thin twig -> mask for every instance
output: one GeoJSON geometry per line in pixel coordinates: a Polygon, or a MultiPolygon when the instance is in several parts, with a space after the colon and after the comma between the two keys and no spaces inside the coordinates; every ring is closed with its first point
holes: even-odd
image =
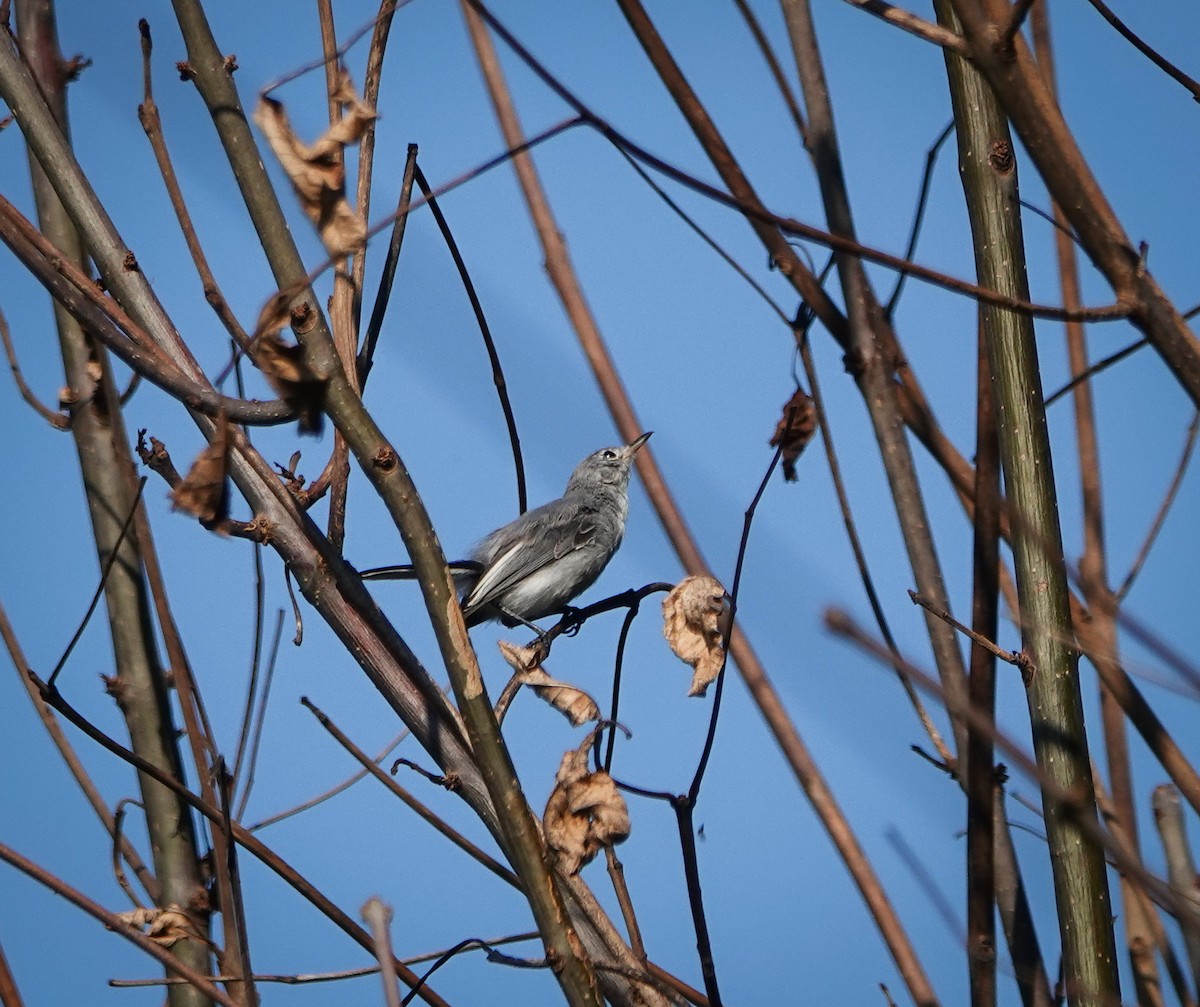
{"type": "Polygon", "coordinates": [[[1200,427],[1200,412],[1197,412],[1190,423],[1182,453],[1171,482],[1142,544],[1132,563],[1129,571],[1116,592],[1116,600],[1121,603],[1127,596],[1149,555],[1150,551],[1162,528],[1187,471],[1197,439],[1198,427],[1200,427]]]}
{"type": "Polygon", "coordinates": [[[646,953],[639,925],[627,884],[623,865],[611,845],[606,845],[605,849],[607,868],[626,927],[631,948],[638,959],[645,960],[646,953]]]}
{"type": "Polygon", "coordinates": [[[31,408],[57,429],[64,430],[70,427],[70,419],[67,414],[50,408],[40,401],[25,381],[17,358],[6,319],[2,311],[0,311],[0,337],[17,387],[22,397],[31,408]]]}
{"type": "Polygon", "coordinates": [[[955,619],[952,614],[937,606],[913,590],[909,590],[908,594],[912,602],[948,624],[996,657],[1020,669],[1025,673],[1032,674],[1033,670],[1030,666],[1028,657],[1022,653],[1005,650],[973,629],[955,619]]]}
{"type": "Polygon", "coordinates": [[[939,886],[939,880],[921,861],[917,853],[905,839],[897,828],[889,827],[885,833],[885,839],[907,869],[932,906],[935,912],[952,936],[955,944],[960,947],[967,947],[967,932],[962,920],[946,893],[939,886]]]}
{"type": "Polygon", "coordinates": [[[410,215],[411,191],[415,175],[418,148],[416,144],[409,144],[389,243],[371,313],[356,361],[360,386],[364,390],[374,362],[374,356],[389,302],[408,220],[410,215]]]}
{"type": "MultiPolygon", "coordinates": [[[[243,708],[242,724],[234,764],[233,775],[235,786],[240,778],[241,765],[244,754],[246,732],[249,723],[258,674],[261,666],[265,625],[266,587],[262,545],[256,541],[252,547],[253,589],[254,611],[252,634],[252,649],[246,696],[243,708]]],[[[237,379],[240,383],[241,370],[239,365],[237,369],[237,379]]],[[[240,810],[237,816],[240,820],[242,815],[240,810]]]]}
{"type": "Polygon", "coordinates": [[[118,535],[105,561],[99,582],[82,620],[48,678],[48,685],[52,687],[86,628],[102,596],[110,574],[119,556],[121,547],[133,522],[147,479],[143,477],[139,479],[137,492],[131,508],[122,524],[118,535]]]}
{"type": "Polygon", "coordinates": [[[729,620],[723,627],[723,662],[717,677],[711,713],[703,748],[687,794],[687,802],[690,808],[696,804],[707,767],[713,749],[721,704],[728,654],[729,643],[737,617],[738,600],[745,557],[748,547],[750,533],[756,511],[782,455],[783,448],[782,443],[776,450],[744,515],[732,583],[727,595],[729,603],[729,620]]]}
{"type": "Polygon", "coordinates": [[[142,802],[132,798],[122,798],[117,804],[113,814],[113,829],[111,853],[111,861],[114,877],[135,908],[144,908],[143,904],[137,896],[129,882],[122,865],[123,848],[127,841],[123,829],[123,825],[126,805],[131,804],[146,810],[142,802]]]}
{"type": "Polygon", "coordinates": [[[415,179],[425,198],[454,262],[469,300],[489,358],[493,381],[504,417],[513,457],[517,486],[519,513],[524,514],[527,509],[526,479],[518,431],[500,359],[480,301],[463,258],[446,219],[420,166],[415,165],[415,179]]]}
{"type": "Polygon", "coordinates": [[[450,826],[442,819],[393,780],[338,728],[329,717],[306,697],[301,697],[301,703],[310,711],[337,742],[371,774],[436,830],[494,874],[514,887],[520,888],[520,882],[515,874],[450,826]]]}
{"type": "Polygon", "coordinates": [[[1045,399],[1045,406],[1048,407],[1083,382],[1087,381],[1096,374],[1119,362],[1147,345],[1149,341],[1143,337],[1135,341],[1118,351],[1091,364],[1087,368],[1071,378],[1068,382],[1045,399]]]}
{"type": "MultiPolygon", "coordinates": [[[[284,810],[247,826],[248,831],[253,832],[277,823],[295,815],[308,810],[336,796],[369,775],[369,769],[363,768],[327,790],[293,807],[284,810]]],[[[377,765],[391,753],[411,733],[406,727],[388,743],[371,761],[377,765]]]]}
{"type": "Polygon", "coordinates": [[[847,2],[917,37],[958,54],[968,60],[972,57],[966,42],[961,36],[937,24],[928,21],[882,0],[847,0],[847,2]]]}
{"type": "Polygon", "coordinates": [[[746,0],[734,0],[735,5],[747,26],[787,107],[802,143],[807,147],[808,141],[808,128],[798,102],[764,31],[758,19],[746,0]]]}
{"type": "Polygon", "coordinates": [[[300,65],[267,85],[260,91],[260,95],[265,96],[271,92],[313,71],[324,67],[331,62],[340,61],[368,32],[373,30],[382,18],[392,16],[395,11],[407,5],[412,0],[395,0],[395,3],[383,4],[376,15],[353,31],[336,51],[300,65]]]}
{"type": "MultiPolygon", "coordinates": [[[[375,21],[367,57],[363,83],[363,103],[371,108],[376,108],[381,84],[383,64],[396,7],[396,0],[382,0],[375,21]]],[[[355,204],[362,219],[369,219],[377,124],[376,119],[369,119],[358,144],[358,178],[355,204]]],[[[353,259],[351,270],[352,289],[354,294],[352,323],[353,331],[361,333],[361,314],[365,279],[366,251],[365,246],[353,259]]]]}
{"type": "MultiPolygon", "coordinates": [[[[629,633],[638,614],[640,606],[640,597],[629,608],[623,620],[618,638],[614,663],[613,681],[608,718],[612,722],[607,734],[605,755],[602,764],[597,756],[597,762],[602,765],[606,772],[611,772],[618,726],[620,694],[624,665],[624,659],[629,633]]],[[[599,736],[597,736],[597,746],[599,743],[599,736]]]]}
{"type": "MultiPolygon", "coordinates": [[[[907,245],[904,254],[904,259],[913,259],[922,228],[932,184],[933,172],[940,154],[941,148],[954,132],[954,122],[952,118],[938,136],[927,152],[917,203],[907,245]]],[[[886,316],[889,320],[893,318],[907,278],[906,274],[900,273],[897,278],[885,309],[886,316]]]]}
{"type": "Polygon", "coordinates": [[[1161,70],[1185,88],[1196,101],[1200,101],[1200,84],[1169,61],[1145,42],[1122,22],[1102,0],[1088,0],[1091,4],[1112,27],[1161,70]]]}
{"type": "Polygon", "coordinates": [[[790,324],[791,320],[778,303],[752,275],[704,229],[659,185],[639,162],[620,146],[613,146],[645,184],[711,249],[753,289],[785,324],[790,324]]]}
{"type": "MultiPolygon", "coordinates": [[[[273,983],[287,985],[302,985],[316,983],[334,982],[373,975],[380,972],[380,965],[375,965],[350,969],[319,973],[279,974],[256,974],[252,977],[256,983],[273,983]]],[[[107,984],[113,988],[143,988],[177,984],[183,980],[173,977],[155,977],[138,979],[111,979],[107,984]]],[[[480,947],[498,947],[506,944],[537,940],[540,935],[535,931],[509,935],[478,942],[480,947]]],[[[409,966],[435,960],[446,954],[445,948],[435,951],[398,959],[401,964],[409,966]]],[[[210,978],[219,982],[238,982],[241,978],[230,975],[218,975],[210,978]]]]}
{"type": "Polygon", "coordinates": [[[244,814],[255,779],[255,771],[265,720],[267,706],[279,654],[284,618],[284,611],[279,609],[270,649],[267,667],[254,725],[245,777],[237,807],[236,817],[240,821],[244,814]]]}
{"type": "MultiPolygon", "coordinates": [[[[24,1001],[22,997],[15,977],[12,972],[2,948],[0,946],[0,1003],[5,1007],[24,1007],[24,1001]]],[[[8,23],[6,17],[4,23],[8,23]]]]}
{"type": "Polygon", "coordinates": [[[141,41],[143,76],[143,102],[138,108],[138,118],[151,145],[153,154],[182,234],[201,282],[205,298],[239,349],[243,352],[249,351],[249,338],[228,304],[217,283],[197,234],[192,217],[188,209],[165,142],[159,110],[153,96],[151,66],[152,42],[149,22],[142,18],[138,23],[141,41]]]}

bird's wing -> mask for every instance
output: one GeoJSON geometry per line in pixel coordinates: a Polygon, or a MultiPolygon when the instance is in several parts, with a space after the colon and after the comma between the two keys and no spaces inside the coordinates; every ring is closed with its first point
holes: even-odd
{"type": "Polygon", "coordinates": [[[475,559],[485,565],[482,573],[464,601],[464,608],[468,613],[493,603],[519,582],[549,564],[588,544],[594,538],[595,524],[590,510],[575,501],[561,499],[531,511],[488,536],[475,553],[475,559]]]}

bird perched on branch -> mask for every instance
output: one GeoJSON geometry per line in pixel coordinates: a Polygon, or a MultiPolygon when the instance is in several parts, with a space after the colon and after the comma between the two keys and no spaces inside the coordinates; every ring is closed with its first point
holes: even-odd
{"type": "MultiPolygon", "coordinates": [[[[459,589],[467,627],[495,618],[509,624],[526,624],[561,611],[596,581],[622,542],[628,511],[628,484],[635,455],[652,434],[648,431],[623,447],[606,447],[588,456],[574,470],[561,497],[528,512],[489,534],[474,550],[470,560],[449,564],[459,589]]],[[[411,565],[372,568],[361,573],[363,579],[411,579],[416,575],[411,565]]]]}

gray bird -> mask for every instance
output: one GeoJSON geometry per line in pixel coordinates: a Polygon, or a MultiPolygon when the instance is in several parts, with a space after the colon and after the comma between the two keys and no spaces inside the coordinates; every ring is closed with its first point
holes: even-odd
{"type": "MultiPolygon", "coordinates": [[[[529,511],[490,534],[475,548],[469,561],[449,564],[462,593],[461,603],[467,627],[498,618],[507,624],[528,623],[562,611],[597,579],[622,543],[628,510],[628,486],[634,457],[652,434],[647,431],[625,447],[606,447],[588,456],[574,469],[561,498],[529,511]]],[[[394,566],[362,571],[363,579],[397,579],[414,577],[412,566],[394,566]]]]}

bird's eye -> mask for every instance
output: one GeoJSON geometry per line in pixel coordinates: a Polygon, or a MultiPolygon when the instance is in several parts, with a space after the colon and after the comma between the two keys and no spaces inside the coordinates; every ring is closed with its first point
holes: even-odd
{"type": "Polygon", "coordinates": [[[613,460],[617,458],[617,452],[611,449],[605,449],[602,453],[602,457],[608,460],[613,460]]]}

